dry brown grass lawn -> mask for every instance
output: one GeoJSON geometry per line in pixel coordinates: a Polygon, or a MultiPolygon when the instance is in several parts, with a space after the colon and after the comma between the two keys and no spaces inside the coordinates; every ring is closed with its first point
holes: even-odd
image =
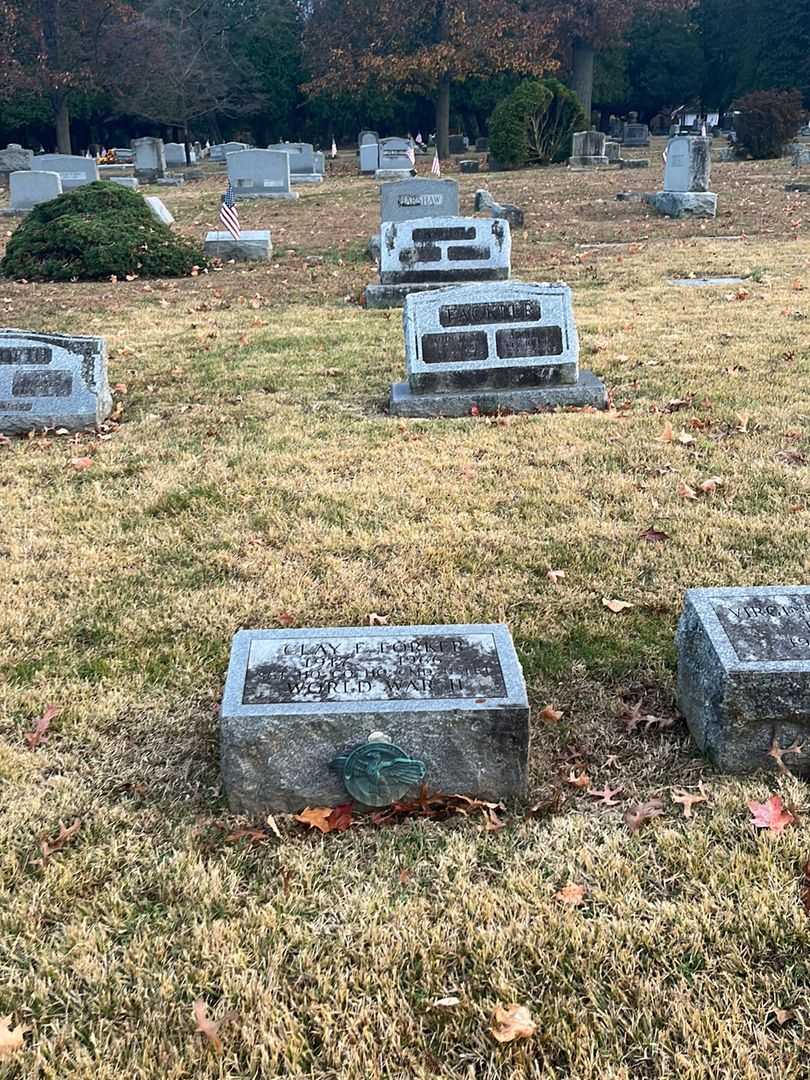
{"type": "MultiPolygon", "coordinates": [[[[2,324],[106,335],[125,420],[111,438],[37,439],[0,449],[0,813],[0,1012],[29,1027],[24,1051],[0,1062],[3,1079],[183,1080],[187,1078],[355,1080],[587,1080],[800,1078],[810,1073],[810,927],[798,880],[810,853],[806,819],[777,837],[753,835],[745,803],[777,791],[798,813],[810,811],[806,784],[774,773],[739,781],[715,774],[695,754],[683,725],[628,734],[620,715],[633,702],[663,718],[673,717],[673,633],[683,591],[691,585],[807,582],[810,511],[810,255],[807,196],[786,196],[787,163],[716,165],[717,221],[673,223],[613,198],[621,188],[652,189],[661,177],[657,146],[651,171],[570,175],[563,169],[461,180],[465,206],[481,181],[529,211],[514,248],[515,277],[571,282],[585,361],[609,382],[617,408],[608,413],[400,423],[385,416],[387,388],[404,370],[399,312],[363,312],[355,301],[371,270],[360,255],[375,224],[376,190],[372,182],[336,177],[295,205],[245,207],[244,225],[272,227],[277,256],[271,267],[230,268],[180,282],[44,286],[0,282],[2,324]],[[217,771],[215,714],[232,634],[240,626],[360,624],[374,611],[400,623],[507,620],[517,641],[535,705],[532,798],[563,790],[563,806],[537,820],[514,811],[501,832],[487,833],[476,820],[358,829],[321,839],[284,823],[281,840],[232,843],[217,771]],[[533,1040],[501,1046],[488,1034],[493,1008],[513,1002],[529,1005],[539,1028],[533,1040]],[[750,274],[743,288],[675,289],[666,277],[701,272],[750,274]],[[606,809],[565,781],[571,769],[586,769],[594,787],[624,787],[625,803],[606,809]],[[663,797],[665,815],[631,836],[621,818],[628,801],[663,797]],[[221,1025],[221,1057],[194,1034],[191,1005],[200,997],[221,1025]],[[668,793],[703,780],[711,800],[686,821],[668,793]],[[46,745],[29,751],[22,735],[50,702],[61,707],[46,745]],[[39,838],[79,817],[78,836],[41,866],[39,838]],[[569,882],[587,886],[584,904],[568,909],[554,895],[569,882]],[[690,501],[677,491],[719,476],[717,492],[690,501]],[[601,605],[606,596],[635,605],[617,616],[601,605]],[[670,538],[651,545],[638,536],[652,525],[670,538]],[[557,724],[539,717],[548,702],[565,711],[557,724]],[[80,473],[69,462],[87,454],[94,464],[80,473]],[[432,1005],[446,994],[461,999],[453,1008],[432,1005]]],[[[160,193],[190,235],[214,223],[218,180],[160,193]]]]}

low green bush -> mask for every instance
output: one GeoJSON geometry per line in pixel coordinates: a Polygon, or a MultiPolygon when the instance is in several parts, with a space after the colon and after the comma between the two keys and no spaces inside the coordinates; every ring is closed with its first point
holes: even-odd
{"type": "Polygon", "coordinates": [[[740,113],[735,119],[738,146],[753,159],[781,158],[785,146],[798,132],[802,116],[802,96],[799,90],[768,90],[750,93],[736,102],[734,108],[740,113]]]}
{"type": "Polygon", "coordinates": [[[188,275],[195,266],[204,268],[206,260],[200,248],[157,221],[141,195],[110,182],[96,182],[77,188],[34,208],[12,235],[0,267],[2,274],[9,278],[39,281],[99,280],[113,276],[176,277],[188,275]]]}
{"type": "Polygon", "coordinates": [[[570,156],[573,133],[586,127],[585,118],[576,95],[556,79],[526,80],[519,84],[511,94],[497,105],[489,121],[490,153],[496,162],[505,168],[517,168],[530,164],[548,164],[565,160],[570,156]]]}

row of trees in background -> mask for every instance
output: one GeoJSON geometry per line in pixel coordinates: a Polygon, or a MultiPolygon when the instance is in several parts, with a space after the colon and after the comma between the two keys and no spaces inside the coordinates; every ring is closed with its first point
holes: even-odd
{"type": "Polygon", "coordinates": [[[383,133],[436,132],[441,153],[446,153],[448,131],[462,130],[472,137],[482,134],[495,106],[529,76],[560,79],[575,90],[586,117],[592,104],[608,113],[636,109],[647,115],[699,100],[716,110],[751,90],[798,87],[810,106],[810,0],[585,0],[283,0],[0,0],[0,136],[66,150],[94,143],[120,144],[139,132],[216,139],[242,136],[259,143],[304,137],[321,142],[353,139],[359,127],[375,127],[383,133]]]}

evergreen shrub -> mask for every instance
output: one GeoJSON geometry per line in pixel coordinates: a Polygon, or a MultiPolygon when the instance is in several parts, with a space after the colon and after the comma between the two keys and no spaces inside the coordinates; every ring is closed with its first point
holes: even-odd
{"type": "Polygon", "coordinates": [[[489,121],[490,153],[499,164],[507,168],[517,168],[530,164],[548,164],[565,160],[570,156],[573,132],[586,128],[585,118],[576,95],[556,79],[526,80],[518,85],[513,92],[496,106],[489,121]]]}
{"type": "Polygon", "coordinates": [[[208,264],[201,249],[156,220],[142,196],[113,183],[100,181],[76,188],[34,208],[15,231],[9,241],[0,269],[5,277],[41,281],[100,280],[111,276],[176,277],[188,275],[196,265],[201,268],[208,264]]]}

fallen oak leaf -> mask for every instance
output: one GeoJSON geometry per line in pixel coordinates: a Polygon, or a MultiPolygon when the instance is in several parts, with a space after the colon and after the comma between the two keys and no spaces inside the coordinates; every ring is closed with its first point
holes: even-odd
{"type": "Polygon", "coordinates": [[[569,883],[555,894],[555,899],[561,903],[570,906],[577,906],[584,902],[586,891],[586,886],[579,884],[569,883]]]}
{"type": "Polygon", "coordinates": [[[669,540],[670,536],[666,533],[653,527],[652,526],[639,534],[639,539],[652,544],[665,542],[669,540]]]}
{"type": "Polygon", "coordinates": [[[294,816],[296,820],[323,833],[338,831],[344,831],[352,825],[352,803],[346,803],[334,807],[306,808],[299,814],[294,816]]]}
{"type": "Polygon", "coordinates": [[[12,1015],[9,1015],[4,1017],[0,1017],[0,1059],[11,1056],[14,1053],[22,1049],[24,1045],[24,1035],[29,1029],[21,1025],[11,1028],[12,1015]]]}
{"type": "Polygon", "coordinates": [[[547,722],[555,723],[560,721],[564,714],[564,711],[555,709],[551,704],[544,706],[539,715],[541,719],[547,722]]]}
{"type": "Polygon", "coordinates": [[[431,1003],[433,1008],[452,1008],[460,1004],[460,998],[453,996],[446,996],[435,1000],[431,1003]]]}
{"type": "Polygon", "coordinates": [[[784,756],[790,753],[800,756],[804,748],[804,744],[795,739],[791,745],[785,748],[780,748],[775,735],[767,755],[775,760],[778,768],[788,775],[793,775],[783,761],[784,756]]]}
{"type": "Polygon", "coordinates": [[[93,459],[87,455],[82,457],[76,457],[70,460],[70,465],[77,471],[83,471],[91,467],[93,463],[93,459]]]}
{"type": "Polygon", "coordinates": [[[698,498],[696,491],[685,482],[685,481],[679,480],[676,491],[679,497],[694,500],[698,498]]]}
{"type": "Polygon", "coordinates": [[[719,486],[723,486],[723,480],[719,477],[710,477],[702,482],[699,486],[700,491],[705,494],[713,494],[719,486]]]}
{"type": "Polygon", "coordinates": [[[567,782],[571,785],[581,789],[590,787],[590,778],[584,770],[578,776],[575,770],[571,768],[567,782]]]}
{"type": "Polygon", "coordinates": [[[708,801],[708,796],[701,781],[699,784],[699,794],[692,794],[683,789],[675,788],[670,789],[671,793],[672,801],[683,806],[683,818],[691,818],[692,814],[692,807],[697,804],[708,801]]]}
{"type": "Polygon", "coordinates": [[[663,812],[663,802],[659,799],[652,799],[647,802],[631,806],[624,814],[624,821],[631,833],[636,833],[644,823],[654,818],[662,816],[663,812]]]}
{"type": "Polygon", "coordinates": [[[70,842],[74,839],[80,828],[81,824],[80,819],[76,818],[70,826],[65,826],[61,820],[59,832],[55,837],[51,838],[43,837],[40,841],[40,847],[42,854],[42,860],[41,860],[43,867],[51,855],[61,850],[70,842]]]}
{"type": "Polygon", "coordinates": [[[673,717],[661,717],[649,714],[643,717],[644,726],[645,732],[650,731],[653,727],[657,727],[661,730],[673,727],[675,722],[673,717]]]}
{"type": "Polygon", "coordinates": [[[47,740],[51,720],[61,713],[61,708],[53,705],[48,705],[41,717],[36,721],[32,730],[25,733],[24,737],[27,747],[32,750],[35,749],[47,740]]]}
{"type": "Polygon", "coordinates": [[[749,801],[748,807],[752,814],[751,825],[757,829],[764,829],[774,833],[781,832],[787,827],[795,823],[795,816],[785,808],[779,795],[773,795],[764,803],[760,803],[754,800],[749,801]]]}
{"type": "Polygon", "coordinates": [[[564,579],[566,575],[564,570],[552,570],[547,571],[547,577],[553,584],[557,584],[560,580],[564,579]]]}
{"type": "Polygon", "coordinates": [[[195,1033],[201,1033],[207,1040],[216,1053],[222,1053],[223,1045],[219,1033],[219,1024],[208,1018],[206,1004],[202,999],[195,999],[193,1006],[193,1014],[196,1025],[195,1033]]]}
{"type": "Polygon", "coordinates": [[[498,1006],[494,1011],[491,1033],[496,1040],[501,1043],[510,1042],[520,1038],[532,1038],[535,1034],[538,1026],[532,1019],[528,1007],[515,1004],[511,1004],[505,1007],[498,1006]]]}
{"type": "Polygon", "coordinates": [[[623,791],[623,787],[619,787],[612,789],[606,785],[600,790],[589,788],[587,792],[588,796],[598,799],[601,805],[612,806],[618,805],[619,800],[616,797],[623,791]]]}
{"type": "Polygon", "coordinates": [[[796,1018],[795,1010],[789,1009],[773,1008],[771,1011],[777,1023],[780,1027],[792,1020],[796,1018]]]}

